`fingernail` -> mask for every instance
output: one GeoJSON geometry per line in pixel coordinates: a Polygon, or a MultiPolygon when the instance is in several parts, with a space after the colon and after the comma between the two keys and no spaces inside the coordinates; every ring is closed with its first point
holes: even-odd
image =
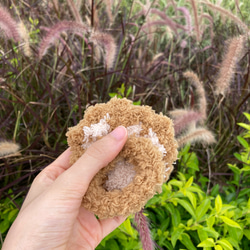
{"type": "Polygon", "coordinates": [[[120,126],[118,127],[111,132],[110,135],[116,139],[117,140],[121,140],[126,136],[127,132],[126,128],[124,126],[120,126]]]}

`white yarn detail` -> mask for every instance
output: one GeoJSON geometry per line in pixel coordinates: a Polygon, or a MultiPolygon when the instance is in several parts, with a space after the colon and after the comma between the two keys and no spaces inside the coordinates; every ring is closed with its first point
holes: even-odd
{"type": "Polygon", "coordinates": [[[166,156],[167,152],[164,146],[161,144],[160,143],[156,133],[154,132],[153,132],[152,128],[149,128],[149,132],[148,135],[143,136],[152,140],[153,145],[157,146],[159,150],[162,154],[163,157],[166,156]]]}
{"type": "MultiPolygon", "coordinates": [[[[82,147],[85,149],[87,148],[94,142],[99,138],[104,136],[108,134],[110,129],[110,126],[107,121],[111,119],[108,112],[105,117],[101,119],[99,123],[93,124],[92,123],[90,127],[86,126],[83,127],[84,135],[83,143],[82,147]]],[[[167,154],[166,150],[162,144],[160,144],[159,140],[156,133],[154,132],[153,132],[152,128],[149,128],[149,130],[148,135],[143,136],[146,138],[149,138],[152,142],[154,146],[157,146],[163,157],[167,154]]],[[[140,132],[143,130],[141,124],[137,125],[134,125],[127,127],[128,136],[130,136],[135,133],[136,137],[140,137],[140,132]]]]}
{"type": "Polygon", "coordinates": [[[86,126],[83,127],[84,135],[83,143],[82,147],[85,149],[87,148],[94,142],[99,138],[97,137],[102,137],[108,134],[110,129],[110,125],[107,122],[110,118],[109,114],[107,113],[105,117],[104,115],[104,119],[101,119],[99,123],[95,124],[91,124],[91,126],[90,127],[86,126]],[[92,140],[90,143],[89,140],[92,139],[92,140]]]}
{"type": "Polygon", "coordinates": [[[137,125],[134,125],[127,127],[128,136],[133,135],[131,134],[135,134],[137,138],[138,137],[140,136],[140,132],[143,130],[141,126],[141,124],[137,125]]]}

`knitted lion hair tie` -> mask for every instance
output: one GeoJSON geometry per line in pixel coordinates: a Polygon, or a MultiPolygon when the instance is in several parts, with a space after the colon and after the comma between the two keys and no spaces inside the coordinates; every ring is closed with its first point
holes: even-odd
{"type": "Polygon", "coordinates": [[[79,122],[77,126],[71,127],[67,133],[68,143],[72,152],[70,160],[72,164],[82,155],[91,144],[109,133],[117,127],[122,125],[127,128],[128,134],[128,140],[119,155],[110,163],[105,167],[100,170],[92,180],[82,202],[84,207],[95,214],[100,218],[108,218],[121,215],[126,216],[133,214],[141,210],[148,200],[154,196],[156,192],[160,193],[163,182],[167,180],[173,169],[172,163],[177,159],[177,144],[174,138],[174,131],[172,121],[165,116],[156,114],[149,106],[134,106],[130,100],[122,99],[112,98],[107,104],[97,104],[88,108],[85,112],[84,119],[79,122]]]}

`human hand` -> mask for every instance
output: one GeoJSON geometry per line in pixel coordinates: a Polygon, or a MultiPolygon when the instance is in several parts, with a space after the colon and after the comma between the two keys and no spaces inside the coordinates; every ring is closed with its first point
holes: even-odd
{"type": "Polygon", "coordinates": [[[19,213],[8,233],[5,241],[2,250],[25,250],[70,249],[74,250],[83,249],[93,249],[99,244],[102,239],[122,223],[126,219],[123,217],[117,217],[108,219],[98,220],[95,215],[81,206],[82,199],[88,187],[90,182],[97,172],[115,158],[124,145],[127,139],[127,130],[123,127],[118,127],[108,135],[91,145],[85,153],[78,161],[71,166],[69,163],[70,149],[67,150],[37,176],[34,181],[19,213]]]}

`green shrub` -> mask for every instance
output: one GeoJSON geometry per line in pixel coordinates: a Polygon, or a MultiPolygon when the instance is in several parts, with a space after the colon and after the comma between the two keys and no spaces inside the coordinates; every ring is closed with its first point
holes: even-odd
{"type": "MultiPolygon", "coordinates": [[[[177,172],[177,177],[164,184],[162,193],[153,197],[146,205],[146,213],[151,225],[152,237],[156,244],[163,249],[175,250],[184,249],[192,250],[199,249],[208,250],[213,249],[218,250],[249,249],[250,245],[250,191],[249,187],[250,179],[250,148],[247,139],[250,138],[250,127],[248,124],[238,124],[248,130],[243,136],[238,136],[238,139],[244,148],[242,152],[235,154],[240,161],[238,165],[227,164],[232,171],[232,178],[226,182],[225,186],[214,185],[211,190],[205,190],[207,186],[208,178],[202,176],[198,176],[199,170],[199,162],[194,152],[189,152],[190,146],[183,148],[179,154],[179,164],[181,172],[177,172]],[[193,182],[195,177],[199,177],[200,185],[193,182]]],[[[133,218],[129,218],[117,229],[102,241],[97,249],[142,249],[139,243],[139,238],[133,218]]],[[[245,114],[249,121],[250,116],[245,114]]]]}

